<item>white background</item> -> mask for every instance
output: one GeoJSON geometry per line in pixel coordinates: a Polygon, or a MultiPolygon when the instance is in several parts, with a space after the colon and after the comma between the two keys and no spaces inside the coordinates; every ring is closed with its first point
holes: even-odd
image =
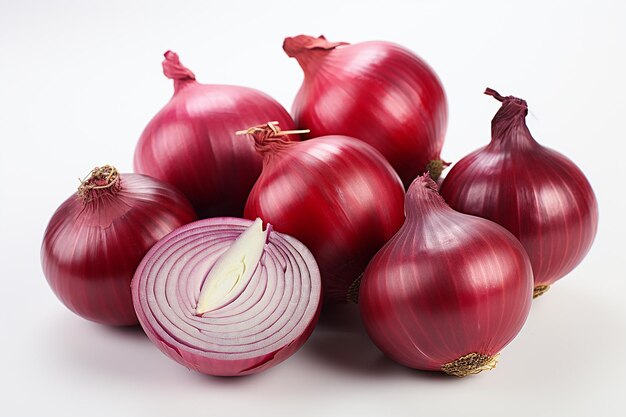
{"type": "Polygon", "coordinates": [[[562,416],[617,415],[625,411],[626,369],[626,311],[624,157],[626,7],[622,1],[495,2],[406,1],[208,2],[153,2],[0,1],[0,278],[2,341],[0,345],[0,414],[4,416],[249,415],[471,415],[492,416],[537,415],[562,416]],[[284,36],[325,34],[333,41],[391,40],[411,48],[430,63],[443,81],[449,100],[449,128],[442,157],[454,161],[490,140],[490,121],[500,104],[481,93],[488,86],[526,99],[530,106],[529,127],[539,141],[568,155],[585,171],[597,194],[600,207],[600,228],[593,248],[582,264],[534,303],[530,317],[521,334],[503,352],[496,370],[462,379],[408,370],[384,358],[366,338],[352,309],[339,327],[321,324],[304,348],[284,363],[264,373],[246,378],[215,378],[189,372],[160,353],[139,330],[114,329],[86,322],[65,309],[49,289],[40,268],[39,250],[44,229],[55,208],[76,189],[77,179],[97,164],[112,163],[125,172],[131,171],[134,146],[144,126],[172,95],[172,84],[161,73],[162,53],[174,49],[201,82],[249,85],[269,93],[289,109],[302,78],[301,68],[280,49],[284,36]]]}

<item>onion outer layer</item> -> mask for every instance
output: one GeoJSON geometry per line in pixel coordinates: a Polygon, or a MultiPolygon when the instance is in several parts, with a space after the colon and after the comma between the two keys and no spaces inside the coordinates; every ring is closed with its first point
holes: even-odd
{"type": "Polygon", "coordinates": [[[304,35],[284,39],[283,48],[287,55],[296,59],[304,71],[304,80],[293,103],[292,112],[297,125],[311,130],[311,135],[304,135],[305,139],[329,135],[346,135],[362,140],[377,149],[395,169],[406,188],[416,176],[428,169],[435,180],[447,164],[440,159],[447,125],[447,103],[445,93],[438,77],[429,65],[409,50],[394,43],[379,41],[364,42],[350,45],[344,42],[329,42],[322,35],[318,38],[304,35]]]}
{"type": "Polygon", "coordinates": [[[195,212],[185,197],[177,190],[168,184],[144,175],[119,173],[114,167],[106,166],[96,167],[81,184],[78,194],[67,199],[55,212],[46,229],[41,250],[41,260],[44,274],[55,295],[73,312],[89,320],[110,325],[132,325],[138,323],[131,298],[130,283],[134,273],[142,258],[159,239],[176,228],[196,219],[195,212]]]}
{"type": "Polygon", "coordinates": [[[546,292],[550,285],[568,273],[580,263],[590,249],[596,234],[598,222],[598,207],[594,192],[585,176],[573,162],[563,155],[538,143],[532,136],[525,123],[528,107],[525,101],[512,96],[502,97],[495,90],[487,89],[486,94],[493,96],[503,104],[492,120],[492,139],[488,145],[475,151],[458,161],[446,176],[441,188],[441,194],[451,207],[461,212],[487,218],[505,227],[519,239],[529,255],[533,269],[535,284],[534,297],[546,292]]]}
{"type": "Polygon", "coordinates": [[[370,259],[399,228],[404,218],[404,192],[400,179],[388,162],[374,148],[359,140],[345,136],[326,136],[300,142],[289,142],[282,138],[283,133],[270,123],[261,128],[257,127],[251,129],[257,150],[263,154],[264,162],[263,171],[248,198],[244,216],[249,219],[260,218],[269,223],[278,231],[294,236],[305,244],[315,256],[322,274],[325,303],[346,303],[349,285],[365,270],[370,259]]]}
{"type": "MultiPolygon", "coordinates": [[[[178,55],[171,51],[167,51],[163,63],[163,70],[166,77],[174,81],[174,95],[146,126],[137,144],[134,157],[134,165],[136,172],[149,175],[174,185],[187,196],[201,218],[219,216],[241,216],[248,195],[261,171],[262,159],[249,141],[236,136],[234,132],[244,126],[256,125],[271,120],[276,120],[285,128],[293,128],[294,124],[288,112],[276,101],[265,93],[246,87],[197,83],[194,73],[181,64],[178,55]]],[[[298,135],[292,135],[290,140],[299,140],[298,135]]]]}
{"type": "Polygon", "coordinates": [[[367,267],[360,285],[359,306],[365,328],[374,342],[387,356],[406,366],[423,370],[440,370],[456,376],[470,375],[495,366],[497,355],[519,332],[529,313],[532,290],[532,270],[527,254],[515,237],[499,225],[478,217],[466,215],[452,210],[436,191],[437,187],[427,173],[416,179],[407,191],[406,204],[407,219],[401,229],[375,256],[367,267]]]}

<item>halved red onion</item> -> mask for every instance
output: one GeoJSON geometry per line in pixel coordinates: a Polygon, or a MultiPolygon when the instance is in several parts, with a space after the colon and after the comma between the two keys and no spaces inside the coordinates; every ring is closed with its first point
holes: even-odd
{"type": "Polygon", "coordinates": [[[310,251],[295,238],[271,230],[270,224],[264,232],[260,218],[255,221],[234,218],[211,218],[188,224],[167,235],[152,248],[139,265],[132,283],[133,302],[141,325],[154,344],[169,357],[188,368],[210,375],[229,376],[252,374],[276,365],[297,351],[311,334],[319,316],[321,292],[321,285],[319,269],[310,251]]]}

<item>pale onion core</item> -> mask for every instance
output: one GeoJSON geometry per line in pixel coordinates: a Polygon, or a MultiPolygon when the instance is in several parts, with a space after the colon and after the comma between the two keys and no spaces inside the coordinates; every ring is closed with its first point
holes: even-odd
{"type": "Polygon", "coordinates": [[[204,281],[199,295],[196,307],[196,314],[201,315],[221,307],[238,297],[248,284],[260,261],[269,232],[269,228],[264,231],[262,219],[257,218],[252,225],[245,230],[220,257],[211,268],[204,281]]]}

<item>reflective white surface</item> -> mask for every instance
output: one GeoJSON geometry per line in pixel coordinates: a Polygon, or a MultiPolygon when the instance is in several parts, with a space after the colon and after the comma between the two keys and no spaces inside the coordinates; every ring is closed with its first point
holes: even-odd
{"type": "Polygon", "coordinates": [[[302,2],[122,2],[25,1],[0,3],[0,179],[0,264],[2,268],[2,365],[0,415],[29,416],[315,415],[472,415],[489,416],[542,415],[557,416],[620,415],[625,411],[623,392],[626,382],[626,272],[622,255],[626,233],[623,162],[626,58],[623,52],[625,5],[620,1],[530,2],[392,1],[302,2]],[[503,352],[496,370],[463,379],[405,369],[384,358],[366,337],[352,308],[345,321],[334,327],[322,323],[302,350],[282,364],[260,375],[237,379],[213,378],[190,372],[162,355],[139,330],[113,329],[85,322],[65,309],[48,288],[39,264],[39,248],[45,226],[56,207],[78,186],[77,180],[97,164],[112,163],[123,172],[131,171],[134,146],[145,124],[170,98],[174,88],[161,72],[162,53],[174,49],[201,82],[247,85],[267,92],[289,108],[302,79],[301,69],[281,51],[283,37],[299,34],[324,34],[332,41],[392,40],[416,51],[437,71],[447,91],[450,111],[448,132],[442,156],[452,162],[489,141],[491,119],[500,105],[482,92],[486,86],[526,99],[530,105],[529,128],[538,141],[567,155],[586,173],[598,196],[601,222],[594,247],[581,265],[536,301],[522,333],[503,352]]]}

